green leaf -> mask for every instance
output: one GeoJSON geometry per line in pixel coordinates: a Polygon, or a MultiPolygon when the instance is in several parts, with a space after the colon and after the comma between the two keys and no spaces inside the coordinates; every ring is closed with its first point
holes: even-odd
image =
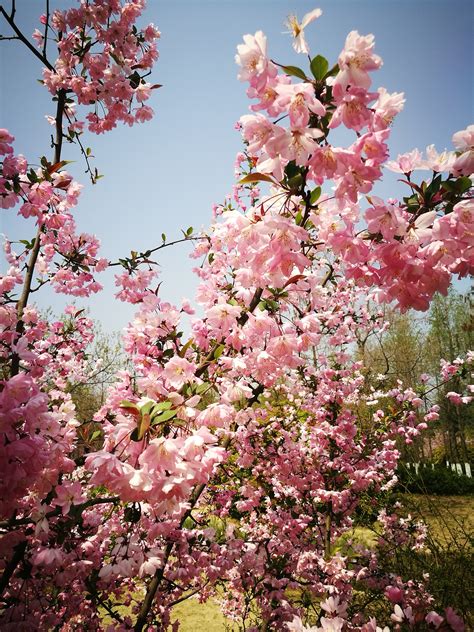
{"type": "Polygon", "coordinates": [[[311,191],[310,198],[310,204],[313,205],[316,203],[319,198],[321,194],[321,187],[317,187],[311,191]]]}
{"type": "Polygon", "coordinates": [[[328,72],[329,64],[327,59],[321,55],[318,55],[312,59],[310,66],[313,75],[317,81],[322,81],[328,72]]]}
{"type": "Polygon", "coordinates": [[[215,359],[218,359],[222,354],[225,348],[225,344],[221,344],[215,349],[214,354],[213,354],[215,359]]]}
{"type": "Polygon", "coordinates": [[[273,312],[277,311],[279,307],[279,302],[271,299],[264,299],[265,305],[268,310],[268,311],[273,312]]]}
{"type": "Polygon", "coordinates": [[[162,233],[161,236],[163,243],[166,243],[166,237],[165,233],[162,233]]]}
{"type": "Polygon", "coordinates": [[[274,183],[274,181],[270,176],[256,172],[254,172],[247,175],[240,180],[239,179],[239,184],[251,183],[261,181],[265,181],[269,182],[274,183]]]}
{"type": "Polygon", "coordinates": [[[95,431],[94,431],[90,438],[90,441],[94,441],[95,439],[99,438],[101,434],[101,430],[97,430],[95,431]]]}
{"type": "Polygon", "coordinates": [[[471,180],[470,178],[466,176],[461,176],[463,177],[458,178],[456,182],[456,190],[461,194],[467,191],[471,188],[472,184],[471,180]]]}
{"type": "Polygon", "coordinates": [[[190,338],[181,348],[178,353],[178,355],[182,358],[185,356],[186,352],[192,344],[194,342],[193,338],[190,338]]]}
{"type": "Polygon", "coordinates": [[[326,74],[325,78],[332,76],[334,76],[338,74],[340,69],[338,64],[336,63],[326,74]]]}
{"type": "Polygon", "coordinates": [[[295,192],[299,190],[303,182],[303,177],[301,173],[297,173],[296,175],[288,179],[288,184],[291,190],[295,192]]]}
{"type": "Polygon", "coordinates": [[[186,235],[187,237],[191,235],[192,235],[193,231],[194,230],[192,226],[190,226],[186,231],[186,235]]]}
{"type": "Polygon", "coordinates": [[[203,382],[203,383],[198,385],[195,390],[196,392],[196,394],[200,394],[207,390],[209,388],[209,384],[207,382],[203,382]]]}
{"type": "Polygon", "coordinates": [[[307,80],[307,78],[303,70],[298,67],[290,65],[288,66],[281,66],[286,75],[295,76],[305,81],[307,80]]]}
{"type": "Polygon", "coordinates": [[[123,408],[128,408],[138,410],[138,408],[136,404],[128,400],[122,400],[120,404],[120,407],[123,408]]]}
{"type": "Polygon", "coordinates": [[[31,250],[34,246],[36,240],[34,237],[31,241],[25,240],[19,240],[19,243],[22,243],[24,246],[25,244],[26,249],[31,250]]]}
{"type": "Polygon", "coordinates": [[[153,416],[155,416],[157,412],[159,412],[171,409],[172,405],[173,404],[169,401],[168,400],[154,404],[153,412],[153,416]]]}
{"type": "Polygon", "coordinates": [[[455,190],[455,184],[452,180],[443,181],[441,185],[443,189],[449,192],[454,192],[455,190]]]}
{"type": "Polygon", "coordinates": [[[150,401],[140,407],[140,413],[142,417],[150,413],[152,409],[155,405],[155,402],[151,401],[150,401]]]}
{"type": "Polygon", "coordinates": [[[38,181],[38,177],[37,175],[33,169],[30,169],[30,170],[27,175],[27,176],[30,181],[30,182],[35,183],[38,181]]]}
{"type": "Polygon", "coordinates": [[[177,415],[177,411],[175,410],[165,410],[160,414],[154,417],[152,421],[153,425],[155,425],[163,423],[170,420],[171,419],[177,415]]]}
{"type": "Polygon", "coordinates": [[[294,176],[299,173],[300,173],[300,169],[296,164],[295,160],[291,160],[286,166],[284,171],[288,179],[294,176]]]}
{"type": "Polygon", "coordinates": [[[425,194],[425,200],[427,199],[431,199],[431,197],[435,195],[439,190],[441,185],[442,175],[439,175],[435,177],[435,178],[430,184],[427,188],[425,194]]]}

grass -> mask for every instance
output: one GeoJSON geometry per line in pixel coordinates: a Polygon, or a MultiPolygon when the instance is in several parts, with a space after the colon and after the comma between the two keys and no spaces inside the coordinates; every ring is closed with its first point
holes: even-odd
{"type": "Polygon", "coordinates": [[[217,603],[211,599],[205,603],[199,603],[195,598],[192,598],[179,604],[173,608],[173,620],[179,619],[180,623],[180,632],[221,632],[227,629],[231,629],[231,622],[223,616],[217,603]]]}
{"type": "Polygon", "coordinates": [[[464,548],[469,546],[474,533],[474,496],[436,496],[413,494],[404,494],[399,497],[404,508],[413,515],[420,518],[428,525],[430,538],[442,548],[455,546],[464,548]]]}

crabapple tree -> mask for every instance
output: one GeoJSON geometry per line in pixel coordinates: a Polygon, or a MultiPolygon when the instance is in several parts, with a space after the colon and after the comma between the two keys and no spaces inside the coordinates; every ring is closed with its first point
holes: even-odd
{"type": "MultiPolygon", "coordinates": [[[[145,0],[83,0],[75,8],[49,13],[49,2],[31,41],[17,26],[15,3],[0,12],[15,37],[43,64],[43,82],[55,103],[53,157],[42,156],[37,167],[15,152],[12,133],[1,129],[0,201],[4,210],[36,221],[35,239],[3,243],[9,269],[1,278],[0,334],[2,365],[0,428],[2,630],[133,630],[179,628],[171,619],[172,606],[195,594],[202,600],[219,594],[224,611],[243,630],[351,630],[414,629],[463,630],[463,620],[450,608],[439,611],[422,578],[400,578],[381,564],[394,546],[422,548],[426,529],[382,501],[396,481],[400,442],[411,442],[437,415],[437,408],[426,405],[427,390],[370,388],[352,350],[359,336],[385,328],[380,313],[369,306],[393,302],[401,309],[426,309],[436,292],[446,292],[452,277],[472,274],[474,213],[470,178],[474,165],[474,126],[453,134],[453,152],[412,151],[389,162],[387,143],[393,121],[405,102],[402,94],[372,88],[372,73],[382,65],[372,36],[350,32],[334,65],[318,54],[304,68],[284,65],[269,58],[265,34],[245,35],[235,57],[252,106],[239,123],[244,145],[236,160],[237,182],[225,203],[216,206],[210,230],[198,235],[186,230],[183,239],[195,241],[194,257],[200,261],[196,315],[189,336],[183,334],[182,315],[195,313],[189,300],[175,307],[161,298],[155,287],[156,269],[150,257],[168,242],[114,262],[101,257],[99,239],[77,229],[76,216],[81,187],[65,170],[64,141],[82,153],[92,182],[100,178],[82,141],[85,132],[104,133],[122,122],[130,125],[147,121],[154,113],[147,103],[157,85],[146,81],[157,54],[155,26],[136,27],[145,0]],[[86,351],[93,327],[83,311],[71,305],[62,318],[46,320],[32,302],[32,294],[46,284],[65,295],[87,297],[101,290],[100,272],[117,265],[117,299],[137,305],[136,316],[122,335],[133,368],[119,372],[95,418],[95,435],[83,432],[67,385],[87,380],[92,370],[86,351]],[[345,555],[341,542],[352,532],[361,501],[372,498],[379,536],[371,547],[355,546],[345,555]],[[400,201],[369,196],[384,167],[401,173],[408,192],[400,201]],[[342,125],[354,135],[348,146],[332,145],[331,131],[342,125]],[[368,412],[363,424],[356,413],[362,402],[368,412]],[[54,61],[49,55],[53,42],[59,54],[54,61]]],[[[318,8],[301,19],[288,19],[296,51],[309,54],[304,29],[322,14],[318,8]]],[[[473,353],[441,365],[443,382],[470,375],[473,353]]],[[[458,406],[471,400],[470,390],[449,394],[458,406]]]]}

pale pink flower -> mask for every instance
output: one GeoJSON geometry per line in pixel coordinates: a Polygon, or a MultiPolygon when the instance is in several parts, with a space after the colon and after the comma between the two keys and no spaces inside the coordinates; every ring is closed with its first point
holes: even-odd
{"type": "Polygon", "coordinates": [[[72,483],[68,482],[64,482],[63,484],[56,487],[56,497],[53,501],[56,506],[62,507],[62,514],[65,515],[69,512],[71,505],[79,504],[85,500],[85,498],[82,493],[82,486],[78,481],[72,483]]]}
{"type": "Polygon", "coordinates": [[[258,114],[254,115],[245,115],[240,118],[240,122],[242,126],[242,134],[244,139],[249,143],[248,150],[251,155],[255,155],[262,150],[266,143],[272,136],[276,128],[265,116],[258,114]]]}
{"type": "Polygon", "coordinates": [[[449,401],[455,405],[458,405],[467,404],[471,402],[473,398],[469,396],[462,396],[458,393],[454,392],[447,392],[446,396],[449,401]]]}
{"type": "Polygon", "coordinates": [[[397,623],[399,623],[403,622],[404,618],[404,613],[400,605],[396,604],[394,608],[394,612],[391,615],[391,620],[397,623]]]}
{"type": "Polygon", "coordinates": [[[134,110],[135,114],[135,118],[134,116],[135,121],[140,122],[145,122],[149,120],[153,117],[154,112],[152,108],[148,106],[143,106],[134,110]]]}
{"type": "Polygon", "coordinates": [[[293,35],[294,39],[293,43],[293,47],[297,53],[304,53],[309,54],[309,48],[304,36],[304,30],[309,24],[322,15],[322,9],[317,8],[304,15],[304,16],[300,24],[298,21],[296,15],[292,14],[288,16],[285,24],[290,30],[289,32],[293,35]]]}
{"type": "Polygon", "coordinates": [[[298,83],[296,84],[282,84],[278,86],[277,91],[278,95],[275,104],[279,110],[283,111],[288,109],[291,127],[295,128],[302,127],[306,127],[309,121],[310,113],[316,114],[318,116],[324,116],[325,112],[325,108],[319,100],[314,95],[314,89],[311,83],[298,83]]]}
{"type": "Polygon", "coordinates": [[[361,36],[357,31],[351,31],[347,36],[344,48],[340,54],[338,61],[340,70],[335,80],[335,85],[341,85],[345,90],[348,86],[359,87],[366,89],[370,87],[371,81],[368,72],[379,69],[383,62],[381,58],[373,52],[375,44],[374,35],[361,36]]]}
{"type": "Polygon", "coordinates": [[[268,78],[277,74],[275,66],[269,63],[266,52],[267,43],[267,39],[262,31],[258,31],[253,35],[247,34],[243,36],[244,44],[237,45],[237,54],[235,58],[236,63],[241,66],[241,70],[237,77],[241,81],[249,81],[251,86],[256,88],[263,89],[267,82],[268,78]]]}
{"type": "Polygon", "coordinates": [[[331,619],[322,616],[321,621],[321,629],[320,627],[321,632],[342,632],[342,629],[345,623],[344,619],[339,617],[331,618],[331,619]]]}
{"type": "Polygon", "coordinates": [[[170,387],[179,389],[187,382],[193,379],[196,366],[184,358],[174,357],[169,360],[164,369],[163,375],[170,387]]]}
{"type": "Polygon", "coordinates": [[[279,133],[270,139],[266,146],[268,153],[272,156],[278,154],[283,158],[290,160],[295,160],[298,165],[305,164],[311,154],[315,151],[318,146],[313,140],[324,135],[321,130],[314,128],[301,128],[286,130],[280,127],[279,133]]]}
{"type": "Polygon", "coordinates": [[[425,243],[431,239],[432,235],[432,226],[437,217],[436,211],[430,211],[425,213],[416,219],[415,223],[410,225],[405,240],[416,243],[425,243]]]}
{"type": "Polygon", "coordinates": [[[368,223],[368,229],[371,234],[381,233],[385,239],[392,239],[395,235],[400,236],[404,235],[408,226],[408,221],[403,215],[401,209],[397,206],[393,204],[385,204],[381,199],[373,197],[372,199],[372,206],[368,208],[365,215],[368,223]]]}
{"type": "Polygon", "coordinates": [[[139,572],[139,576],[142,577],[145,575],[153,575],[157,569],[161,566],[163,562],[160,558],[152,556],[147,559],[146,561],[141,564],[139,572]]]}
{"type": "Polygon", "coordinates": [[[464,632],[465,628],[465,625],[463,621],[455,612],[451,607],[447,607],[445,611],[445,615],[447,623],[449,624],[454,632],[464,632]]]}
{"type": "Polygon", "coordinates": [[[460,154],[456,159],[452,167],[452,173],[456,175],[466,175],[468,176],[474,173],[474,125],[470,125],[464,130],[458,131],[453,135],[452,140],[454,145],[460,154]]]}
{"type": "Polygon", "coordinates": [[[0,128],[0,154],[8,154],[13,153],[13,149],[10,144],[10,143],[14,141],[14,137],[9,134],[8,130],[4,128],[0,128]]]}
{"type": "Polygon", "coordinates": [[[406,174],[410,173],[414,170],[423,168],[422,155],[418,149],[415,149],[410,152],[403,154],[398,155],[396,161],[388,161],[385,166],[390,170],[398,173],[402,173],[406,174]]]}
{"type": "Polygon", "coordinates": [[[436,629],[442,624],[444,620],[445,619],[434,611],[431,611],[426,615],[425,620],[429,625],[433,625],[436,629]]]}
{"type": "Polygon", "coordinates": [[[61,549],[57,548],[43,548],[33,554],[32,559],[34,566],[51,566],[56,564],[60,564],[64,559],[65,555],[61,549]]]}
{"type": "Polygon", "coordinates": [[[453,174],[458,176],[462,175],[469,176],[474,173],[474,149],[471,149],[458,156],[452,165],[451,170],[453,174]]]}
{"type": "Polygon", "coordinates": [[[207,323],[211,326],[226,331],[233,327],[241,312],[241,308],[237,306],[226,303],[220,303],[210,308],[206,313],[207,323]]]}
{"type": "Polygon", "coordinates": [[[347,604],[341,602],[339,596],[335,597],[331,596],[321,603],[321,608],[330,614],[335,614],[343,616],[346,616],[347,608],[347,604]]]}
{"type": "Polygon", "coordinates": [[[438,172],[451,172],[456,158],[455,153],[446,151],[439,153],[436,150],[434,145],[431,145],[426,148],[426,159],[423,163],[424,168],[438,172]]]}
{"type": "Polygon", "coordinates": [[[474,148],[474,125],[469,125],[466,129],[456,132],[452,137],[452,142],[456,149],[460,152],[464,152],[474,148]]]}
{"type": "Polygon", "coordinates": [[[377,130],[384,129],[391,125],[392,122],[395,117],[403,108],[405,102],[404,93],[388,93],[386,89],[381,86],[378,90],[379,97],[373,107],[375,111],[375,115],[373,124],[373,128],[377,130]]]}

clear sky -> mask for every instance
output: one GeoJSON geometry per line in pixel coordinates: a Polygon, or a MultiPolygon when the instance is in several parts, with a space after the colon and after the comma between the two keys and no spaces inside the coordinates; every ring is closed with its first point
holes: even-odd
{"type": "MultiPolygon", "coordinates": [[[[472,0],[322,0],[318,2],[299,0],[150,0],[141,24],[153,22],[161,29],[160,56],[151,80],[164,86],[155,92],[149,103],[157,114],[151,122],[131,128],[122,127],[99,137],[88,134],[83,143],[92,147],[96,166],[106,176],[94,187],[87,181],[77,149],[66,145],[63,158],[77,161],[69,168],[85,186],[76,215],[80,229],[100,236],[103,255],[113,260],[134,250],[144,250],[160,243],[163,231],[171,239],[180,235],[180,228],[208,226],[213,202],[220,202],[232,188],[234,156],[241,147],[240,136],[234,129],[234,122],[249,109],[244,85],[236,79],[235,49],[244,34],[262,30],[267,34],[270,57],[279,62],[304,66],[306,58],[295,54],[283,23],[288,14],[296,12],[299,17],[319,5],[324,15],[305,30],[312,56],[321,53],[334,64],[350,29],[376,35],[376,51],[385,60],[382,69],[373,75],[373,88],[383,85],[390,91],[404,91],[407,103],[394,124],[390,145],[391,155],[433,143],[440,149],[451,148],[451,134],[473,122],[473,6],[472,0]]],[[[54,112],[48,93],[36,80],[41,77],[41,65],[20,43],[7,41],[0,43],[0,126],[7,127],[16,138],[15,149],[34,163],[43,154],[50,156],[50,129],[43,115],[54,112]]],[[[192,298],[196,283],[191,269],[196,263],[187,257],[191,248],[186,244],[160,253],[162,296],[174,302],[185,296],[192,298]]],[[[133,313],[133,308],[113,300],[114,289],[112,275],[106,272],[100,279],[107,288],[89,301],[92,316],[102,321],[106,331],[123,328],[133,313]]],[[[32,33],[45,4],[39,0],[17,1],[17,20],[27,34],[32,33]]],[[[35,227],[15,219],[11,210],[2,214],[0,231],[14,238],[32,238],[35,227]]],[[[45,290],[38,299],[42,308],[50,305],[57,311],[67,301],[45,290]]],[[[376,192],[387,197],[394,193],[395,176],[389,173],[386,181],[376,192]]],[[[75,2],[50,0],[52,7],[72,6],[75,2]]],[[[0,22],[0,34],[9,35],[8,26],[0,22]]]]}

